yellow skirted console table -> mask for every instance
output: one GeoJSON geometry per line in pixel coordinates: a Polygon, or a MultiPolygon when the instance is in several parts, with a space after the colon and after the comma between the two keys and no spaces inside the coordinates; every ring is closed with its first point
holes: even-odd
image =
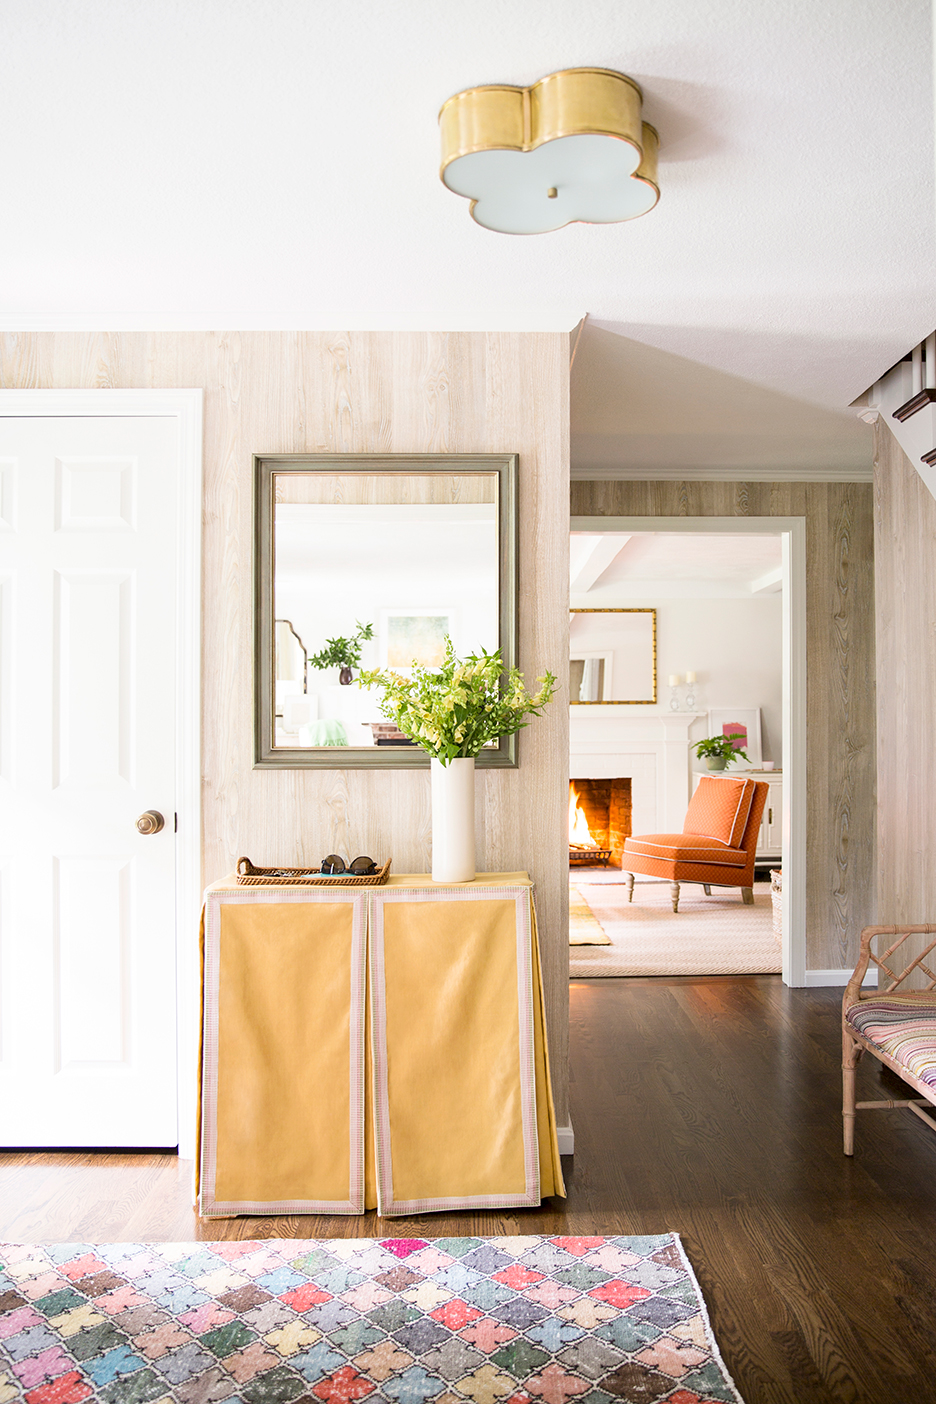
{"type": "Polygon", "coordinates": [[[441,887],[422,875],[396,875],[383,887],[238,887],[233,876],[206,889],[203,927],[202,1061],[198,1206],[202,1216],[312,1213],[406,1215],[435,1211],[535,1206],[546,1196],[564,1194],[550,1082],[532,884],[525,873],[483,875],[471,883],[441,887]]]}

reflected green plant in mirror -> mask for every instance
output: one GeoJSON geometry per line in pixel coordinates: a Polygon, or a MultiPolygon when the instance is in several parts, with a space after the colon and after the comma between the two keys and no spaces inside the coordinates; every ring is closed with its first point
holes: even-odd
{"type": "Polygon", "coordinates": [[[350,638],[340,637],[326,640],[326,647],[315,654],[310,655],[308,661],[310,666],[319,670],[331,667],[350,668],[356,667],[361,663],[362,643],[373,639],[373,623],[363,624],[356,620],[357,630],[350,638]]]}

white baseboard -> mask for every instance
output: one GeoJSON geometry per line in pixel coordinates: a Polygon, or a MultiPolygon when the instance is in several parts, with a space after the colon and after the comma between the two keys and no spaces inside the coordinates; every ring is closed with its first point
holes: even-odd
{"type": "Polygon", "coordinates": [[[557,1126],[557,1137],[558,1147],[560,1155],[570,1155],[574,1154],[574,1132],[571,1124],[564,1126],[557,1126]]]}
{"type": "MultiPolygon", "coordinates": [[[[805,972],[805,987],[813,987],[846,986],[853,972],[853,967],[842,969],[809,970],[805,972]]],[[[878,982],[876,967],[868,970],[862,982],[863,986],[877,986],[878,982]]]]}
{"type": "MultiPolygon", "coordinates": [[[[622,481],[675,480],[721,481],[866,482],[873,481],[872,469],[863,467],[844,468],[822,467],[806,470],[794,467],[715,466],[702,464],[688,469],[684,464],[670,465],[647,464],[625,465],[620,464],[591,466],[579,462],[571,470],[571,480],[618,480],[622,481]]],[[[8,319],[0,323],[0,329],[41,330],[37,327],[23,328],[21,323],[11,324],[8,319]]],[[[61,330],[60,321],[56,321],[54,329],[61,330]]],[[[156,324],[148,322],[147,327],[156,324]]]]}

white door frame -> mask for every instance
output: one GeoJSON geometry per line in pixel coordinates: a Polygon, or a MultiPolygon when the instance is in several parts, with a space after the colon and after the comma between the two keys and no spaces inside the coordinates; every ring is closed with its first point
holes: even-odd
{"type": "Polygon", "coordinates": [[[203,393],[201,389],[114,390],[45,389],[37,390],[0,390],[0,417],[175,417],[177,427],[178,471],[176,507],[177,560],[176,625],[178,660],[175,708],[176,736],[176,766],[175,783],[178,830],[175,840],[178,1112],[179,1157],[194,1159],[196,1135],[199,971],[197,936],[203,886],[201,860],[200,752],[202,441],[203,393]]]}
{"type": "Polygon", "coordinates": [[[783,805],[782,818],[783,908],[782,979],[790,987],[809,984],[806,967],[806,528],[805,517],[571,517],[571,530],[609,533],[674,532],[717,534],[780,534],[782,545],[782,685],[783,805]]]}

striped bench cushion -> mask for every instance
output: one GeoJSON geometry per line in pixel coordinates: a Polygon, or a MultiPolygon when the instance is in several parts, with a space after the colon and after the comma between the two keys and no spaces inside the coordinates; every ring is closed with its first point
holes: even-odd
{"type": "Polygon", "coordinates": [[[861,1002],[846,1010],[845,1019],[854,1029],[926,1086],[936,1088],[936,991],[914,997],[897,993],[861,1002]]]}
{"type": "Polygon", "coordinates": [[[702,840],[694,835],[684,833],[680,834],[653,834],[626,838],[623,852],[655,859],[674,861],[678,863],[715,864],[743,868],[748,860],[748,853],[714,840],[702,840]]]}

